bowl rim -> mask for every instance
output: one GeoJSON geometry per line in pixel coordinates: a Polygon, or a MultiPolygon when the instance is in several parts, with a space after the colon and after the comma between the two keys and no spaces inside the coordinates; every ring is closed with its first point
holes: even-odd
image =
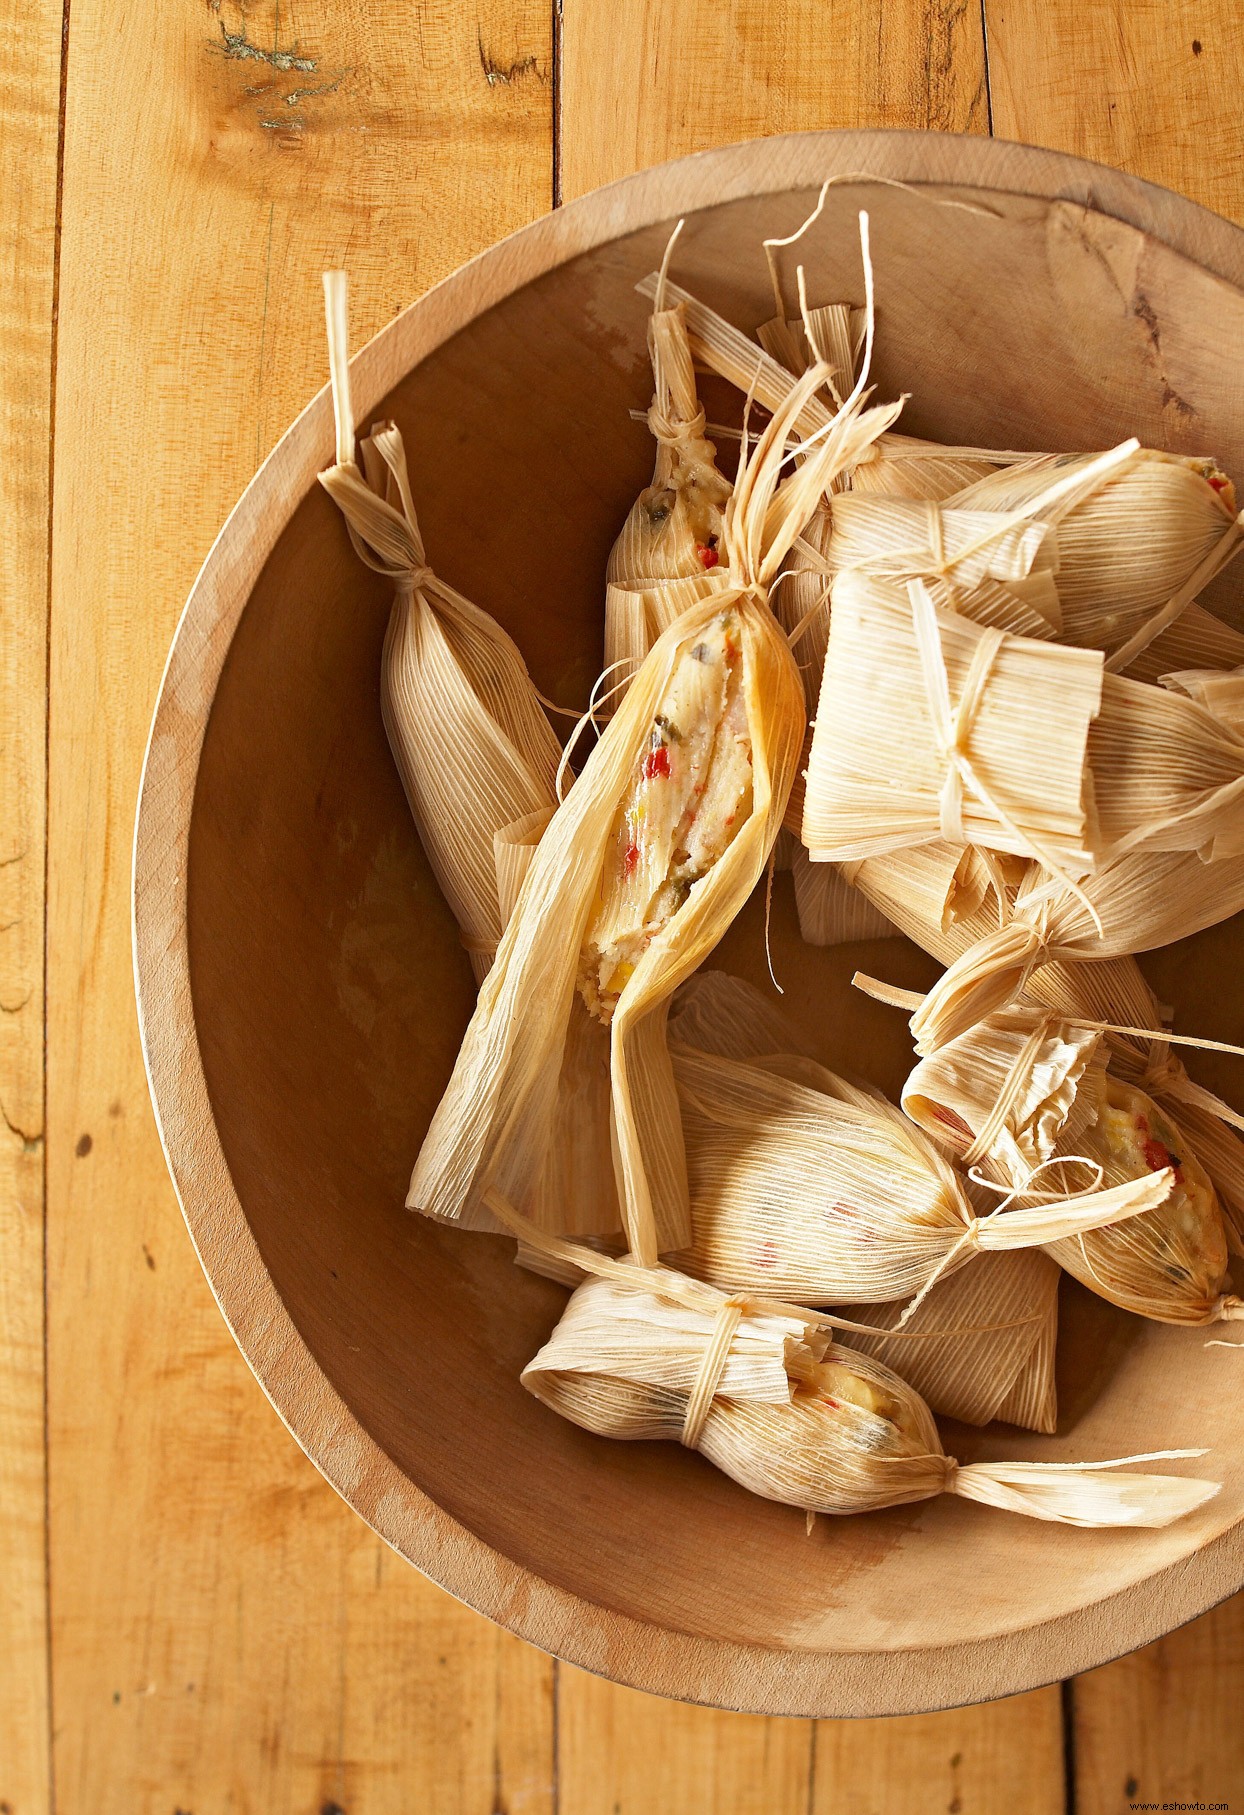
{"type": "MultiPolygon", "coordinates": [[[[1129,1587],[1068,1613],[967,1643],[881,1652],[789,1650],[714,1638],[632,1617],[550,1583],[485,1542],[416,1487],[350,1412],[302,1339],[264,1265],[219,1143],[199,1051],[190,989],[186,888],[189,831],[201,748],[220,673],[241,612],[288,518],[334,456],[332,406],[327,384],[302,411],[259,468],[221,528],[182,610],[160,683],[139,786],[133,849],[132,934],[140,1038],[160,1140],[187,1227],[216,1302],[247,1363],[295,1440],[342,1497],[390,1546],[452,1595],[542,1649],[598,1674],[649,1692],[736,1710],[810,1717],[874,1716],[924,1712],[1013,1694],[1092,1668],[1169,1632],[1244,1585],[1244,1521],[1129,1587]]],[[[1244,230],[1171,191],[1069,154],[968,135],[871,130],[805,133],[747,141],[658,166],[573,200],[481,253],[394,317],[350,362],[358,420],[366,417],[417,363],[512,291],[609,240],[725,201],[815,187],[828,175],[865,172],[922,186],[958,187],[1062,201],[1126,222],[1231,284],[1244,289],[1244,230]]]]}

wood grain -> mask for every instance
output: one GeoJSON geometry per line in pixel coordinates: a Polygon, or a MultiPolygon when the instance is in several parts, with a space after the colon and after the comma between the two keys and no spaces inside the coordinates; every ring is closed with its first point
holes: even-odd
{"type": "MultiPolygon", "coordinates": [[[[1244,188],[1236,125],[1240,76],[1244,63],[1244,20],[1236,9],[1208,8],[1190,0],[985,0],[993,126],[998,135],[1064,149],[1105,162],[1182,192],[1236,221],[1244,221],[1244,188]]],[[[1244,1792],[1244,1733],[1239,1718],[1240,1683],[1244,1674],[1244,1596],[1237,1596],[1216,1611],[1135,1655],[1075,1680],[1070,1696],[1077,1815],[1113,1815],[1131,1800],[1238,1800],[1244,1792]]]]}
{"type": "Polygon", "coordinates": [[[1244,1798],[1244,1725],[1240,1719],[1240,1690],[1244,1675],[1244,1611],[1239,1598],[1127,1658],[1076,1679],[1074,1689],[1074,1751],[1078,1815],[1116,1815],[1131,1803],[1239,1806],[1244,1798]]]}
{"type": "MultiPolygon", "coordinates": [[[[770,7],[644,0],[603,8],[584,0],[564,0],[562,53],[561,190],[567,197],[665,159],[757,134],[861,124],[984,132],[988,124],[982,31],[970,8],[913,0],[871,0],[830,10],[817,0],[794,0],[770,7]]],[[[893,1771],[895,1722],[816,1723],[816,1770],[786,1725],[664,1705],[567,1670],[561,1678],[562,1786],[594,1781],[580,1761],[607,1757],[612,1769],[599,1783],[624,1783],[623,1811],[684,1807],[728,1811],[865,1809],[929,1808],[931,1782],[959,1783],[964,1770],[945,1761],[966,1756],[973,1788],[988,1795],[988,1773],[1011,1755],[1010,1775],[1031,1790],[1024,1814],[1062,1806],[1061,1722],[1056,1691],[1040,1691],[1007,1704],[903,1722],[902,1771],[893,1771]],[[703,1754],[714,1766],[691,1774],[686,1762],[703,1754]]]]}
{"type": "Polygon", "coordinates": [[[809,1815],[857,1815],[923,1815],[923,1811],[948,1810],[957,1815],[1064,1815],[1063,1733],[1058,1691],[1049,1690],[945,1713],[852,1723],[818,1722],[809,1815]]]}
{"type": "Polygon", "coordinates": [[[1073,151],[1175,189],[1237,221],[1244,220],[1244,188],[1240,180],[1238,98],[1244,55],[1244,15],[1238,7],[1207,6],[1203,0],[985,0],[993,129],[998,136],[1073,151]]]}
{"type": "Polygon", "coordinates": [[[986,132],[988,125],[982,30],[977,10],[956,0],[857,0],[827,8],[823,0],[778,0],[766,6],[749,1],[628,0],[604,7],[591,0],[564,0],[561,69],[562,120],[560,190],[566,198],[657,162],[748,137],[802,130],[864,126],[986,132]]]}
{"type": "MultiPolygon", "coordinates": [[[[552,1670],[543,1658],[458,1608],[387,1552],[329,1493],[278,1428],[231,1346],[190,1255],[149,1124],[132,1026],[124,904],[129,815],[149,702],[176,612],[198,559],[253,465],[321,377],[317,272],[328,259],[350,264],[360,338],[428,282],[545,205],[551,185],[548,7],[421,5],[398,25],[376,4],[337,13],[190,5],[154,23],[76,0],[72,20],[54,616],[50,1167],[57,1304],[51,1338],[58,1765],[64,1809],[347,1809],[353,1815],[412,1806],[539,1815],[552,1806],[552,1670]],[[135,1414],[117,1431],[123,1384],[135,1414]]],[[[694,7],[565,3],[563,79],[566,195],[684,149],[807,124],[926,124],[984,130],[983,65],[973,6],[929,4],[759,7],[736,0],[697,33],[694,7]]],[[[564,1671],[561,1806],[659,1808],[662,1785],[693,1807],[804,1809],[808,1790],[808,1723],[766,1722],[658,1703],[564,1671]]],[[[1057,1704],[1046,1691],[1008,1704],[895,1723],[818,1724],[814,1808],[891,1808],[992,1807],[989,1774],[1038,1760],[1035,1787],[1002,1777],[1008,1808],[1055,1808],[1050,1750],[1057,1704]]],[[[1151,131],[1149,75],[1177,87],[1184,64],[1144,62],[1186,6],[1070,9],[1059,44],[1117,78],[1118,46],[1143,65],[1127,128],[1163,181],[1164,129],[1151,131]]],[[[1240,62],[1222,9],[1200,34],[1210,155],[1178,184],[1218,207],[1240,62]]],[[[42,1688],[11,1651],[0,1663],[20,1684],[17,1754],[0,1713],[0,1802],[41,1810],[42,1688]]],[[[991,53],[1006,59],[1006,17],[1027,16],[1027,41],[1010,40],[1008,133],[1047,78],[1053,8],[990,4],[991,53]]],[[[15,1392],[0,1358],[0,1442],[8,1452],[10,1403],[29,1432],[39,1292],[26,1267],[2,1314],[22,1345],[15,1392]]],[[[1118,1702],[1148,1653],[1085,1679],[1086,1698],[1118,1673],[1097,1739],[1083,1700],[1081,1798],[1118,1777],[1118,1702]]],[[[1206,1690],[1207,1723],[1184,1748],[1171,1720],[1127,1732],[1173,1781],[1218,1747],[1229,1702],[1206,1690]]],[[[45,92],[60,23],[24,10],[4,41],[39,46],[36,82],[19,66],[21,98],[45,92]]],[[[1128,158],[1088,135],[1101,124],[1070,81],[1062,121],[1092,155],[1128,158]]],[[[42,1532],[24,1592],[28,1659],[41,1654],[42,1532]]],[[[1203,1687],[1205,1654],[1177,1651],[1161,1666],[1171,1706],[1182,1667],[1203,1687]]],[[[43,1493],[31,1452],[16,1485],[23,1519],[43,1493]]],[[[1210,1644],[1227,1683],[1240,1653],[1230,1627],[1210,1644]]],[[[32,181],[34,246],[53,191],[32,181]]],[[[50,338],[50,295],[20,316],[50,338]]],[[[1154,1656],[1229,1617],[1223,1612],[1152,1649],[1154,1656]]],[[[37,669],[25,668],[19,697],[38,696],[37,669]]],[[[42,117],[35,143],[46,169],[49,123],[42,117]]],[[[21,810],[42,810],[40,776],[21,810]]],[[[6,539],[5,565],[31,557],[6,539]]]]}
{"type": "MultiPolygon", "coordinates": [[[[153,15],[82,0],[70,20],[52,601],[49,1066],[51,1524],[58,1806],[66,1811],[350,1809],[352,1815],[410,1809],[412,1783],[428,1807],[478,1815],[498,1806],[545,1815],[552,1776],[551,1665],[465,1611],[394,1559],[320,1479],[267,1408],[220,1319],[185,1235],[151,1120],[134,1022],[127,908],[131,817],[148,718],[170,636],[197,565],[258,460],[326,370],[318,273],[329,260],[351,268],[360,340],[419,289],[548,204],[551,162],[550,18],[545,4],[491,4],[469,15],[449,5],[329,7],[182,3],[153,15]]],[[[38,1094],[21,1107],[38,1135],[38,1094]]]]}
{"type": "Polygon", "coordinates": [[[0,666],[0,1531],[3,1535],[0,1606],[0,1806],[36,1815],[49,1804],[49,1745],[44,1418],[44,996],[48,534],[62,9],[48,0],[19,5],[6,0],[0,8],[0,120],[0,192],[5,198],[0,214],[0,423],[7,455],[0,469],[0,597],[4,602],[3,662],[0,666]]]}
{"type": "Polygon", "coordinates": [[[577,1815],[685,1815],[805,1815],[809,1805],[812,1723],[727,1713],[664,1701],[563,1666],[559,1674],[559,1790],[562,1808],[577,1815]]]}

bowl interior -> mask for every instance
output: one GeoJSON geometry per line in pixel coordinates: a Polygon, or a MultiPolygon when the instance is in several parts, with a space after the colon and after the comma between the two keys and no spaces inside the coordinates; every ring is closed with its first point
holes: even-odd
{"type": "MultiPolygon", "coordinates": [[[[1224,1492],[1197,1516],[1163,1533],[1092,1534],[1038,1524],[947,1499],[805,1529],[803,1514],[750,1497],[698,1458],[669,1446],[609,1444],[560,1421],[523,1392],[516,1377],[556,1321],[563,1292],[513,1266],[510,1242],[438,1228],[402,1209],[409,1169],[472,1008],[471,972],[410,821],[379,718],[378,665],[390,595],[354,558],[334,505],[313,485],[286,526],[244,610],[224,668],[204,742],[189,839],[188,941],[195,1016],[211,1106],[234,1185],[273,1282],[317,1364],[369,1434],[420,1490],[497,1550],[553,1584],[659,1627],[787,1650],[876,1651],[949,1645],[1031,1625],[1110,1595],[1191,1553],[1238,1518],[1244,1501],[1244,1426],[1236,1359],[1192,1332],[1129,1321],[1077,1288],[1065,1294],[1059,1437],[943,1426],[947,1450],[962,1457],[1084,1457],[1207,1443],[1224,1492]]],[[[864,299],[854,214],[867,201],[876,274],[878,394],[912,392],[902,428],[957,443],[1065,449],[1099,447],[1130,434],[1182,451],[1214,451],[1244,479],[1240,295],[1130,227],[1024,198],[979,195],[980,212],[942,210],[898,190],[838,189],[804,250],[812,301],[864,299]]],[[[627,413],[649,401],[644,305],[632,285],[660,261],[665,226],[612,241],[519,290],[449,340],[401,380],[381,409],[403,427],[429,559],[514,634],[545,694],[579,708],[601,661],[602,576],[610,541],[652,465],[648,432],[627,413]]],[[[897,1089],[909,1059],[903,1019],[850,990],[856,967],[916,985],[933,977],[931,961],[900,941],[823,952],[800,944],[789,877],[777,878],[771,922],[773,965],[789,1006],[831,1064],[897,1089]]],[[[748,330],[772,312],[760,239],[798,224],[812,195],[730,201],[692,215],[678,247],[676,277],[748,330]]],[[[1229,925],[1161,955],[1159,976],[1187,1026],[1226,1038],[1238,1013],[1239,933],[1229,925]]],[[[766,977],[763,904],[753,900],[714,961],[758,981],[766,977]]],[[[710,420],[738,407],[709,385],[710,420]]],[[[1210,601],[1230,603],[1230,574],[1210,601]]]]}

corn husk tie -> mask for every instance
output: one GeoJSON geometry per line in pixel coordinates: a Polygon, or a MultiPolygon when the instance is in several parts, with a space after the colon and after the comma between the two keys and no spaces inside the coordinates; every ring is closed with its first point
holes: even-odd
{"type": "Polygon", "coordinates": [[[363,563],[392,580],[396,593],[382,654],[381,706],[388,739],[425,852],[458,924],[478,982],[486,975],[505,923],[498,866],[508,862],[506,851],[533,815],[549,816],[556,804],[555,779],[561,752],[516,645],[494,620],[431,571],[416,517],[401,434],[393,424],[377,425],[361,446],[362,470],[355,464],[347,362],[348,330],[344,273],[327,273],[325,287],[337,429],[337,461],[319,480],[342,512],[353,547],[363,563]]]}
{"type": "MultiPolygon", "coordinates": [[[[768,590],[821,488],[897,414],[898,405],[843,411],[786,481],[779,484],[787,435],[807,393],[822,380],[815,370],[742,462],[724,528],[734,589],[694,605],[657,641],[541,841],[411,1179],[410,1206],[469,1227],[489,1227],[483,1192],[493,1186],[544,1227],[573,1227],[574,1206],[550,1202],[544,1186],[554,1138],[569,1027],[576,1017],[602,1013],[578,987],[593,911],[612,909],[625,847],[628,803],[651,754],[655,720],[673,676],[713,626],[730,620],[737,629],[751,764],[751,804],[738,815],[728,843],[668,918],[655,925],[607,1016],[610,1136],[619,1204],[630,1247],[645,1264],[690,1239],[689,1211],[677,1095],[664,1040],[668,996],[711,950],[759,880],[777,835],[798,764],[804,728],[803,696],[789,650],[767,603],[768,590]]],[[[601,1222],[576,1233],[607,1233],[601,1222]]]]}
{"type": "Polygon", "coordinates": [[[652,1285],[595,1276],[577,1288],[547,1343],[522,1372],[522,1385],[552,1410],[597,1434],[625,1440],[669,1440],[694,1449],[752,1493],[815,1513],[844,1514],[925,1499],[946,1492],[1040,1518],[1081,1525],[1163,1525],[1192,1511],[1219,1491],[1216,1483],[1175,1476],[1113,1474],[1128,1463],[1203,1455],[1205,1451],[1171,1450],[1104,1463],[960,1465],[944,1453],[928,1406],[897,1374],[869,1356],[829,1342],[818,1319],[765,1318],[737,1295],[719,1296],[715,1318],[691,1314],[671,1277],[652,1285]]]}

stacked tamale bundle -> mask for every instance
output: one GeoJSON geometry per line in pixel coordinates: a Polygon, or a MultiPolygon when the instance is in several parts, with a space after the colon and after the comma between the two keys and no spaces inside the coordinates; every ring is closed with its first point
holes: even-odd
{"type": "Polygon", "coordinates": [[[1057,1523],[1154,1527],[1193,1512],[1217,1491],[1214,1481],[1124,1467],[1204,1453],[1174,1449],[1094,1461],[957,1463],[944,1449],[935,1416],[1055,1433],[1060,1278],[1065,1272],[1124,1316],[1198,1328],[1244,1315],[1230,1276],[1230,1253],[1244,1249],[1244,1117],[1195,1081],[1134,957],[1244,909],[1244,637],[1197,600],[1244,540],[1230,480],[1212,457],[1120,443],[1070,454],[942,445],[897,432],[902,401],[876,402],[868,386],[879,321],[863,216],[863,300],[786,295],[770,241],[775,311],[751,336],[673,282],[674,233],[660,271],[637,286],[646,299],[653,479],[624,511],[603,576],[603,673],[564,752],[513,641],[428,568],[399,431],[383,424],[354,446],[342,282],[328,282],[337,463],[322,476],[361,559],[391,578],[396,595],[381,675],[384,719],[418,831],[471,954],[480,992],[453,1071],[415,1157],[407,1205],[440,1223],[518,1241],[517,1260],[570,1288],[564,1311],[521,1379],[545,1408],[605,1438],[680,1443],[757,1495],[817,1513],[847,1515],[949,1494],[1057,1523]],[[706,961],[777,865],[789,866],[803,939],[820,945],[905,933],[946,968],[927,993],[859,980],[909,1014],[914,1049],[899,1102],[887,1100],[826,1037],[826,1006],[793,993],[800,1015],[706,961]],[[741,431],[708,424],[697,371],[729,379],[743,397],[741,431]]]}

